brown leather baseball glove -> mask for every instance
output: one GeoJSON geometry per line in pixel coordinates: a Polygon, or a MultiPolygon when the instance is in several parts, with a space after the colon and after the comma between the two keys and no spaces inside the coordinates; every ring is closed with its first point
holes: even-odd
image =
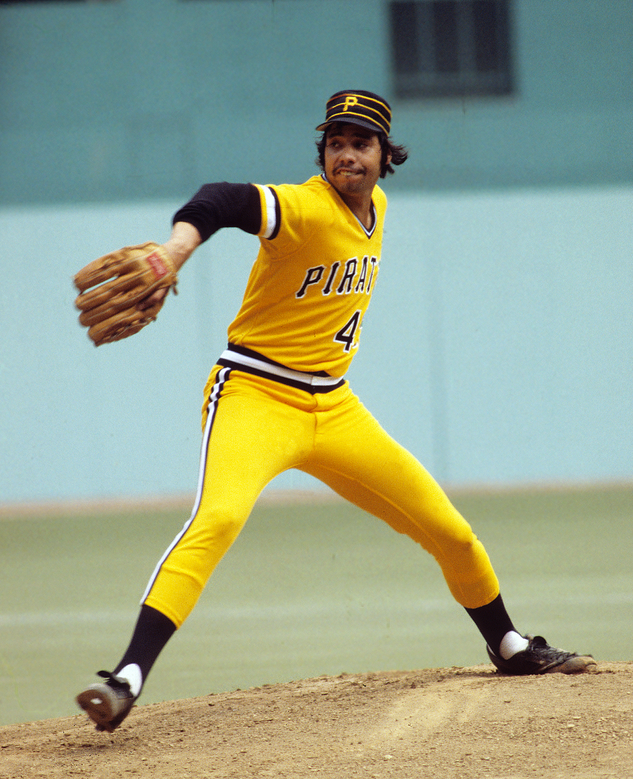
{"type": "Polygon", "coordinates": [[[161,246],[152,242],[123,248],[90,262],[74,276],[74,283],[80,293],[76,299],[76,306],[81,312],[78,322],[89,328],[88,334],[96,346],[128,337],[138,332],[156,318],[170,289],[176,292],[177,274],[173,260],[161,246]]]}

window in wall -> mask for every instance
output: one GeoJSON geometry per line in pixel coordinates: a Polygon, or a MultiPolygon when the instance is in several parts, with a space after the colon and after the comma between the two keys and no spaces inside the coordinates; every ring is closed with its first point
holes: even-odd
{"type": "Polygon", "coordinates": [[[392,50],[396,96],[403,98],[422,98],[507,95],[513,92],[510,43],[510,0],[418,0],[414,2],[393,2],[389,4],[392,50]]]}

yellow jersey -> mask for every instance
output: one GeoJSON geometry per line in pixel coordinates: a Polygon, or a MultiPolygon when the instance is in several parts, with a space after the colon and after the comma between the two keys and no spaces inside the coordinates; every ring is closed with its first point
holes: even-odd
{"type": "Polygon", "coordinates": [[[259,191],[261,208],[260,248],[250,274],[240,310],[228,330],[229,342],[254,351],[293,370],[315,373],[324,372],[333,377],[343,377],[358,349],[362,324],[378,275],[387,198],[378,186],[373,191],[373,225],[369,231],[364,227],[324,176],[320,174],[299,185],[255,185],[259,191]]]}

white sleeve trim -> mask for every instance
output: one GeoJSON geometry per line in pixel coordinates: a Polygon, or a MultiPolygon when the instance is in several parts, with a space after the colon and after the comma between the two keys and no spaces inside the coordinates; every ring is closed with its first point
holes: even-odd
{"type": "Polygon", "coordinates": [[[266,205],[266,225],[262,237],[267,239],[273,235],[277,226],[277,217],[276,200],[274,194],[269,186],[262,186],[262,189],[266,205]]]}

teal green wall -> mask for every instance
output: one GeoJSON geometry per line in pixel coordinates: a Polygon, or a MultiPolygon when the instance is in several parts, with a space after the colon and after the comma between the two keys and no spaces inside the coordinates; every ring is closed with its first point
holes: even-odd
{"type": "MultiPolygon", "coordinates": [[[[354,389],[385,426],[447,484],[501,484],[625,480],[633,478],[633,270],[633,187],[475,193],[391,193],[381,271],[363,330],[361,348],[349,375],[354,389]]],[[[226,327],[237,309],[258,240],[236,230],[223,230],[200,248],[181,273],[178,297],[170,296],[157,322],[130,339],[95,349],[77,322],[71,276],[88,260],[123,244],[166,239],[177,201],[152,202],[0,210],[4,258],[10,258],[13,274],[0,291],[0,393],[4,400],[0,415],[0,502],[105,495],[150,495],[195,491],[200,434],[199,421],[203,385],[212,364],[226,344],[226,327]]],[[[279,479],[277,487],[315,486],[296,472],[279,479]]]]}
{"type": "MultiPolygon", "coordinates": [[[[120,0],[116,2],[0,6],[0,228],[4,281],[0,294],[0,391],[4,400],[0,413],[0,502],[116,495],[170,494],[195,490],[202,385],[224,343],[227,324],[237,308],[257,242],[235,231],[224,231],[201,249],[182,274],[179,297],[169,299],[158,322],[130,340],[94,350],[77,324],[71,276],[89,260],[122,245],[167,238],[171,216],[180,203],[207,180],[300,181],[314,172],[314,130],[329,94],[344,86],[374,89],[392,99],[385,3],[380,0],[120,0]]],[[[455,485],[633,479],[633,305],[633,57],[633,4],[628,0],[526,0],[513,3],[518,94],[510,100],[405,104],[394,100],[394,138],[410,146],[411,158],[385,185],[390,201],[381,278],[364,327],[362,350],[351,372],[353,386],[380,420],[442,480],[455,485]]],[[[305,478],[293,473],[280,479],[279,486],[306,486],[305,478]]]]}
{"type": "Polygon", "coordinates": [[[99,201],[155,197],[184,197],[207,179],[302,180],[314,157],[311,143],[327,97],[341,87],[369,88],[389,97],[395,110],[394,137],[411,147],[411,159],[397,176],[397,188],[432,189],[631,182],[633,178],[633,3],[629,0],[514,0],[513,27],[517,92],[511,99],[404,103],[393,98],[386,0],[121,0],[107,3],[51,3],[0,6],[0,203],[99,201]]]}

